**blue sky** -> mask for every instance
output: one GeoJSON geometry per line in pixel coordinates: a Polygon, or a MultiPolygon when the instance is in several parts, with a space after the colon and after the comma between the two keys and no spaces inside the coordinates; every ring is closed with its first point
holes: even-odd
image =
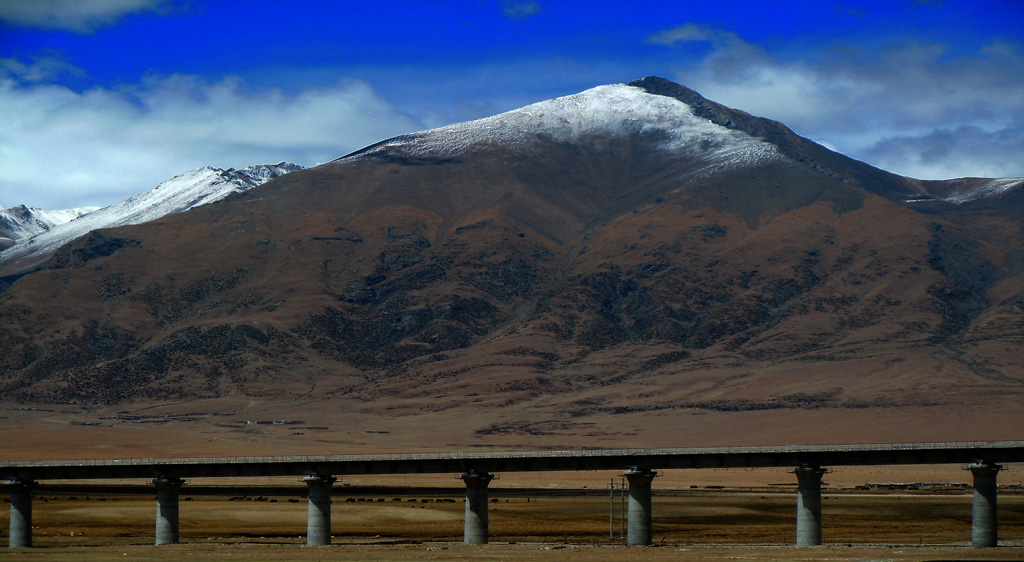
{"type": "Polygon", "coordinates": [[[596,2],[468,0],[462,2],[210,0],[0,0],[0,205],[25,204],[49,209],[110,204],[198,166],[237,167],[285,160],[312,166],[389,136],[476,118],[601,85],[658,75],[683,83],[717,102],[784,122],[798,133],[881,168],[916,177],[1024,176],[1024,1],[893,0],[885,2],[748,1],[684,2],[596,2]]]}

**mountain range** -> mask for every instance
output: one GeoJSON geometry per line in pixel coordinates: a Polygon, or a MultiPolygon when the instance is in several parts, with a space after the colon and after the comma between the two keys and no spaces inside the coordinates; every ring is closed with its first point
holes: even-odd
{"type": "Polygon", "coordinates": [[[302,169],[299,165],[283,162],[275,165],[254,165],[239,169],[223,169],[206,166],[172,178],[141,194],[103,208],[91,207],[61,211],[44,211],[21,206],[0,211],[0,236],[6,236],[10,241],[0,253],[0,277],[15,278],[34,268],[47,259],[61,246],[94,230],[142,223],[217,201],[233,193],[244,191],[291,171],[302,169]]]}
{"type": "Polygon", "coordinates": [[[792,442],[844,434],[859,439],[945,440],[1020,436],[1024,414],[1024,180],[972,178],[926,182],[885,172],[816,144],[778,123],[718,104],[681,85],[651,77],[543,102],[484,119],[388,139],[326,164],[289,173],[213,203],[132,226],[96,230],[58,248],[47,261],[4,266],[21,277],[0,297],[0,395],[16,404],[79,404],[104,409],[183,401],[223,409],[293,408],[337,420],[370,419],[390,427],[444,427],[452,443],[522,443],[539,436],[600,445],[634,443],[646,431],[666,445],[700,434],[792,442]]]}
{"type": "Polygon", "coordinates": [[[29,208],[22,204],[11,208],[0,209],[0,252],[13,245],[19,240],[30,238],[76,219],[81,216],[98,209],[100,207],[88,207],[59,210],[47,210],[36,208],[29,208]]]}

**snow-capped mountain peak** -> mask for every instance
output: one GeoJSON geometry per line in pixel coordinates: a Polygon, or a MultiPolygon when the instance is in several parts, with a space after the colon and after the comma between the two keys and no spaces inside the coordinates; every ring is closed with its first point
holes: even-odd
{"type": "Polygon", "coordinates": [[[415,157],[452,158],[475,148],[488,145],[528,151],[539,137],[563,143],[574,143],[587,136],[610,136],[637,135],[678,156],[713,162],[753,163],[772,157],[777,153],[773,145],[739,130],[733,130],[696,115],[691,107],[682,101],[666,96],[652,94],[640,87],[624,84],[614,84],[593,88],[577,94],[544,101],[486,118],[392,138],[357,151],[338,160],[379,157],[385,154],[399,154],[415,157]]]}
{"type": "MultiPolygon", "coordinates": [[[[245,191],[277,177],[304,167],[294,164],[282,162],[274,165],[252,165],[239,170],[234,168],[224,169],[206,166],[182,174],[159,184],[150,190],[115,204],[87,213],[26,238],[22,238],[5,251],[0,252],[0,266],[48,254],[64,244],[93,230],[144,223],[161,217],[218,201],[233,193],[245,191]]],[[[68,213],[68,210],[49,213],[68,213]]]]}
{"type": "Polygon", "coordinates": [[[0,249],[5,248],[13,244],[18,240],[28,238],[74,220],[83,215],[98,209],[100,207],[87,207],[59,210],[46,210],[20,205],[0,210],[0,249]]]}

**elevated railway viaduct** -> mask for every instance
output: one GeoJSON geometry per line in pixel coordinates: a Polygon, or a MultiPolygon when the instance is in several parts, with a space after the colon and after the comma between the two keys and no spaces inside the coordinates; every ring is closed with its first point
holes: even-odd
{"type": "Polygon", "coordinates": [[[331,487],[339,476],[358,475],[446,473],[460,475],[465,484],[464,542],[471,545],[488,542],[488,486],[497,472],[621,470],[629,485],[627,544],[644,545],[652,543],[652,483],[659,469],[790,467],[797,480],[797,545],[809,546],[822,544],[821,481],[829,466],[945,464],[964,464],[973,474],[972,545],[980,548],[998,545],[997,502],[997,476],[1003,463],[1024,462],[1024,441],[876,444],[801,446],[585,450],[266,457],[195,458],[156,458],[42,461],[0,461],[0,480],[11,498],[10,547],[32,546],[32,490],[41,480],[151,479],[157,494],[156,545],[179,542],[178,497],[186,478],[239,478],[271,476],[300,476],[308,487],[307,545],[325,545],[331,542],[331,487]]]}

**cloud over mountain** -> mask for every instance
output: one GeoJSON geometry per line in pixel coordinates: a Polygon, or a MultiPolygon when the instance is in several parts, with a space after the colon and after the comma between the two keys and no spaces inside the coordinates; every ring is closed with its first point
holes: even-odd
{"type": "Polygon", "coordinates": [[[422,128],[417,120],[399,111],[365,82],[344,79],[330,86],[285,93],[276,89],[252,89],[233,76],[213,83],[190,75],[148,76],[139,83],[116,89],[97,88],[78,92],[66,87],[28,78],[75,70],[58,61],[43,59],[30,64],[10,60],[0,61],[0,120],[6,125],[0,132],[0,182],[5,186],[0,201],[23,202],[46,208],[75,206],[97,201],[96,192],[102,192],[100,203],[111,203],[138,192],[140,186],[152,185],[183,171],[213,162],[223,166],[243,166],[252,162],[288,160],[314,165],[385,137],[422,128]],[[38,194],[38,185],[48,185],[47,194],[38,194]]]}
{"type": "Polygon", "coordinates": [[[773,50],[726,30],[691,23],[666,29],[649,36],[648,42],[679,50],[697,47],[709,49],[704,57],[677,70],[677,78],[709,97],[788,124],[801,134],[832,145],[853,156],[871,161],[897,173],[933,180],[966,175],[981,176],[1021,175],[1022,171],[1007,155],[1023,154],[1024,74],[1005,70],[1024,67],[1024,53],[1018,44],[995,40],[966,55],[953,56],[943,44],[907,39],[893,41],[870,53],[837,44],[814,53],[800,52],[800,44],[773,50]],[[967,151],[943,150],[943,159],[934,158],[937,149],[954,144],[962,145],[967,151]],[[993,152],[979,147],[997,147],[993,152]]]}

